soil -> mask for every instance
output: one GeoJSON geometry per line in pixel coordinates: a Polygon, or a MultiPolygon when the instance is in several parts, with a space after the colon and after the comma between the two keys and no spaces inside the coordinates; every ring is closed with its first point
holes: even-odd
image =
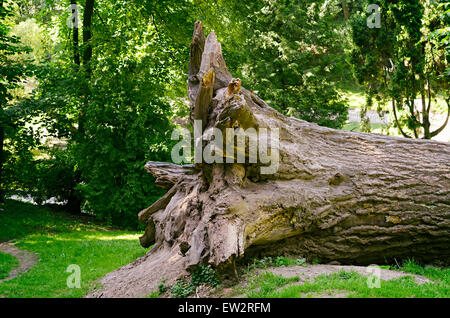
{"type": "MultiPolygon", "coordinates": [[[[286,278],[298,276],[300,280],[293,285],[314,281],[314,278],[322,274],[332,274],[343,270],[349,272],[354,271],[364,276],[368,276],[372,274],[367,268],[366,266],[351,266],[329,265],[309,265],[306,266],[271,267],[266,269],[257,269],[251,274],[260,274],[269,271],[276,275],[281,275],[286,278]]],[[[387,281],[393,279],[405,276],[412,276],[417,284],[432,283],[430,279],[422,276],[398,271],[384,269],[380,269],[380,279],[387,281]]],[[[246,286],[248,277],[241,277],[241,281],[238,286],[234,286],[234,288],[224,288],[208,295],[207,297],[221,297],[226,298],[231,297],[242,298],[246,295],[236,295],[235,292],[239,286],[244,287],[246,286]]],[[[316,293],[314,292],[302,294],[302,297],[309,298],[346,298],[349,293],[343,290],[335,290],[335,291],[316,293]]]]}
{"type": "Polygon", "coordinates": [[[5,242],[7,243],[0,243],[0,252],[6,253],[16,257],[19,263],[19,266],[11,270],[8,277],[0,280],[0,283],[10,280],[18,276],[27,272],[38,260],[38,256],[34,253],[24,250],[18,248],[12,243],[5,242]]]}
{"type": "MultiPolygon", "coordinates": [[[[300,276],[299,284],[308,281],[312,281],[317,276],[323,274],[330,274],[338,272],[342,270],[350,272],[354,271],[364,276],[370,276],[373,272],[369,271],[367,266],[349,266],[327,265],[312,265],[310,266],[300,266],[278,267],[274,267],[267,269],[275,275],[281,275],[285,277],[289,277],[300,276]]],[[[419,284],[433,282],[425,277],[404,272],[384,269],[380,269],[380,278],[385,281],[405,276],[410,276],[414,277],[416,283],[419,284]]],[[[266,270],[258,270],[260,273],[266,270]]]]}

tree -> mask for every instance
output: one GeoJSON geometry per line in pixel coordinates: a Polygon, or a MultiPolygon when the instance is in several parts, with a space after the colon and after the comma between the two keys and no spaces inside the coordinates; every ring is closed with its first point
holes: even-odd
{"type": "Polygon", "coordinates": [[[15,56],[28,50],[19,44],[19,38],[9,35],[10,28],[6,20],[11,14],[11,10],[3,0],[0,0],[0,202],[4,201],[4,188],[8,186],[4,181],[5,177],[4,172],[4,166],[8,159],[9,154],[5,149],[5,140],[12,134],[18,134],[18,130],[22,128],[17,121],[20,117],[19,110],[12,107],[8,104],[13,97],[11,90],[21,86],[21,80],[28,74],[30,74],[29,61],[19,61],[15,56]]]}
{"type": "Polygon", "coordinates": [[[344,27],[344,21],[337,18],[341,10],[341,1],[259,1],[260,8],[253,12],[246,23],[248,29],[253,31],[255,36],[249,36],[245,47],[248,54],[248,71],[250,75],[248,81],[260,95],[281,112],[328,127],[340,128],[347,119],[347,105],[336,90],[336,73],[342,73],[342,69],[346,68],[343,56],[343,35],[340,33],[344,27]]]}
{"type": "Polygon", "coordinates": [[[181,63],[187,67],[186,58],[189,54],[185,44],[190,40],[185,23],[189,23],[192,6],[189,1],[136,1],[132,0],[114,1],[67,1],[77,7],[60,8],[55,1],[47,0],[45,8],[30,7],[28,2],[20,0],[20,10],[37,19],[46,35],[55,34],[59,35],[50,41],[48,58],[39,65],[37,76],[38,86],[26,104],[39,112],[40,124],[46,129],[48,137],[57,138],[63,146],[58,149],[48,147],[42,150],[46,157],[34,160],[35,171],[29,175],[27,186],[37,201],[43,201],[53,196],[67,203],[66,208],[75,213],[80,213],[82,208],[102,219],[118,225],[137,228],[138,223],[134,216],[142,201],[154,202],[161,194],[161,190],[149,185],[153,179],[149,175],[145,181],[141,179],[142,165],[149,160],[168,160],[168,150],[170,146],[170,132],[173,126],[170,120],[176,115],[171,103],[180,94],[183,83],[181,63]],[[81,14],[81,18],[78,24],[73,23],[74,10],[81,14]]]}
{"type": "Polygon", "coordinates": [[[450,106],[448,77],[444,72],[448,62],[444,59],[445,53],[445,48],[430,36],[433,27],[444,26],[444,21],[440,21],[436,16],[437,3],[418,1],[376,1],[381,8],[382,20],[381,27],[369,29],[367,25],[367,16],[366,12],[354,18],[352,23],[353,39],[355,47],[352,53],[352,62],[359,83],[365,86],[368,98],[367,106],[371,107],[374,98],[382,106],[390,100],[391,108],[396,126],[404,137],[424,138],[429,139],[440,133],[447,126],[450,106]],[[441,96],[447,105],[447,118],[442,126],[431,132],[430,116],[432,105],[436,98],[441,96]]]}
{"type": "Polygon", "coordinates": [[[161,96],[163,92],[173,89],[171,85],[176,86],[180,76],[173,69],[178,60],[176,45],[169,42],[170,31],[162,25],[155,24],[160,14],[164,15],[165,7],[148,14],[145,4],[133,1],[103,3],[103,7],[97,7],[97,16],[92,21],[92,38],[83,45],[91,45],[93,49],[89,66],[85,58],[82,67],[89,71],[86,76],[86,101],[81,105],[83,134],[74,143],[74,155],[79,168],[82,173],[82,181],[79,185],[84,201],[84,209],[109,222],[129,227],[137,227],[138,223],[134,216],[141,200],[154,201],[161,195],[161,191],[152,186],[148,186],[153,180],[150,175],[145,182],[140,178],[143,164],[151,158],[169,159],[170,133],[173,126],[169,120],[171,112],[169,101],[161,96]]]}
{"type": "MultiPolygon", "coordinates": [[[[203,136],[203,149],[207,149],[215,139],[209,137],[209,128],[218,128],[225,137],[229,127],[237,134],[243,129],[264,133],[263,128],[270,130],[268,148],[272,160],[269,164],[279,164],[273,173],[263,173],[261,169],[266,166],[260,151],[257,162],[250,162],[251,150],[232,141],[232,151],[216,145],[213,152],[224,162],[200,163],[182,166],[161,162],[148,162],[145,167],[156,179],[156,183],[169,191],[160,199],[139,213],[139,220],[146,223],[146,230],[140,241],[144,247],[153,246],[146,256],[104,277],[102,281],[104,288],[91,295],[105,297],[135,297],[147,294],[157,286],[163,277],[167,278],[167,284],[175,283],[176,279],[199,265],[209,263],[224,273],[245,257],[285,253],[301,255],[324,262],[331,261],[356,264],[370,264],[410,257],[428,261],[437,257],[444,261],[449,261],[450,162],[450,144],[428,140],[417,140],[331,129],[280,114],[251,91],[244,88],[237,89],[223,59],[221,47],[212,31],[205,40],[202,24],[197,21],[191,46],[190,69],[188,88],[193,120],[202,119],[204,111],[208,113],[203,136]],[[237,154],[245,148],[245,160],[243,164],[236,161],[237,154]],[[279,144],[275,142],[275,129],[279,129],[279,144]],[[204,94],[213,87],[214,95],[204,94]],[[231,157],[233,162],[225,161],[231,157]]],[[[249,136],[248,144],[258,138],[258,147],[266,134],[249,136]]]]}

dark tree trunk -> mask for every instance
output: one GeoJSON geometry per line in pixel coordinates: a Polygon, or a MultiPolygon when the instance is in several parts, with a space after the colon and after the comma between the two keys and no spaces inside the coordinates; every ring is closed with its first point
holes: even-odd
{"type": "Polygon", "coordinates": [[[347,2],[348,1],[344,0],[342,2],[342,7],[344,15],[344,18],[347,19],[350,17],[349,9],[348,8],[347,2]]]}
{"type": "MultiPolygon", "coordinates": [[[[4,160],[4,142],[5,134],[4,127],[4,123],[0,122],[0,203],[3,203],[5,198],[4,197],[4,192],[2,184],[2,176],[4,160]]],[[[0,8],[3,8],[3,0],[0,0],[0,8]]],[[[3,105],[0,104],[0,111],[3,111],[3,105]]]]}
{"type": "MultiPolygon", "coordinates": [[[[79,38],[78,21],[72,20],[73,25],[72,32],[73,51],[74,63],[79,67],[81,63],[80,59],[79,46],[79,38]]],[[[74,17],[74,14],[78,11],[76,9],[72,8],[72,16],[74,19],[78,19],[78,15],[74,17]]],[[[75,5],[76,7],[77,3],[76,0],[71,0],[71,5],[75,5]]]]}
{"type": "Polygon", "coordinates": [[[83,43],[84,47],[83,58],[83,63],[87,73],[87,77],[90,77],[91,73],[91,66],[90,64],[92,56],[92,47],[91,43],[92,35],[92,19],[95,1],[96,0],[86,0],[85,5],[83,19],[83,43]]]}
{"type": "Polygon", "coordinates": [[[4,197],[5,194],[4,191],[2,183],[2,176],[4,160],[3,158],[4,156],[4,136],[5,138],[3,123],[0,123],[0,203],[3,203],[5,198],[4,197]]]}
{"type": "MultiPolygon", "coordinates": [[[[92,58],[92,46],[91,42],[92,38],[92,20],[95,2],[95,0],[86,0],[83,17],[83,51],[82,58],[84,75],[86,79],[90,79],[92,72],[91,60],[92,58]]],[[[82,213],[81,209],[82,199],[80,192],[75,189],[76,184],[82,181],[82,175],[80,170],[76,167],[75,175],[74,186],[68,199],[66,207],[71,214],[80,214],[82,213]]],[[[74,139],[80,142],[85,138],[85,109],[89,100],[90,92],[89,86],[85,82],[81,89],[81,95],[85,98],[79,111],[78,126],[74,139]]],[[[78,54],[78,65],[80,65],[79,61],[80,57],[78,54]]],[[[78,38],[78,31],[76,37],[78,38]]]]}
{"type": "Polygon", "coordinates": [[[260,254],[296,254],[323,262],[336,261],[348,264],[383,263],[412,256],[425,261],[450,260],[450,143],[411,139],[330,129],[280,114],[249,90],[243,88],[230,94],[229,83],[234,82],[223,61],[221,47],[212,31],[201,49],[204,37],[201,23],[196,23],[191,52],[191,69],[195,74],[189,74],[189,95],[191,102],[191,113],[202,117],[206,108],[207,116],[206,129],[216,127],[223,131],[228,127],[279,129],[279,147],[272,145],[271,152],[279,150],[279,168],[274,174],[261,174],[262,163],[218,163],[181,166],[166,163],[148,162],[145,169],[156,177],[156,184],[168,189],[168,193],[150,207],[139,213],[139,219],[148,225],[140,241],[143,246],[154,245],[147,255],[124,267],[105,276],[103,280],[104,289],[94,295],[103,297],[140,296],[151,293],[165,276],[168,284],[174,283],[177,278],[199,264],[210,264],[220,269],[232,268],[236,260],[260,254]],[[214,73],[213,98],[200,97],[203,79],[209,75],[212,69],[214,73]],[[198,68],[199,54],[203,57],[198,68]]]}

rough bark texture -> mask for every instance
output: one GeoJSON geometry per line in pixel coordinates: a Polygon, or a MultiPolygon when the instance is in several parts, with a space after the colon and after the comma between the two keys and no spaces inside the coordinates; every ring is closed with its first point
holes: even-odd
{"type": "MultiPolygon", "coordinates": [[[[145,168],[156,177],[156,183],[170,190],[167,194],[150,207],[138,213],[140,220],[147,223],[147,230],[140,242],[145,246],[155,245],[146,256],[103,278],[104,289],[96,296],[137,296],[150,293],[165,275],[169,285],[195,265],[207,263],[223,269],[245,256],[289,253],[318,259],[322,262],[336,261],[347,264],[383,263],[393,258],[415,257],[426,261],[450,259],[450,144],[426,140],[416,140],[372,134],[336,130],[282,115],[270,107],[256,95],[243,87],[236,90],[227,87],[232,80],[221,54],[221,48],[212,32],[204,42],[203,27],[197,21],[191,46],[191,64],[188,85],[188,94],[191,101],[191,114],[207,111],[206,128],[215,127],[222,129],[229,127],[280,129],[279,168],[275,174],[264,175],[260,173],[261,163],[220,163],[183,166],[164,163],[148,162],[145,168]],[[202,99],[207,105],[197,101],[201,91],[201,78],[211,70],[215,75],[212,100],[202,99]],[[199,66],[199,53],[202,58],[199,66]]],[[[232,81],[235,88],[241,81],[232,81]]]]}

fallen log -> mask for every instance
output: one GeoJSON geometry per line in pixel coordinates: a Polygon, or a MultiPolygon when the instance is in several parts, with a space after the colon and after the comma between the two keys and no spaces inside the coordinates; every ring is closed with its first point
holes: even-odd
{"type": "MultiPolygon", "coordinates": [[[[199,264],[210,264],[220,269],[229,268],[235,261],[247,256],[293,254],[325,262],[335,261],[345,264],[378,264],[409,257],[427,261],[450,260],[450,144],[429,140],[420,140],[330,129],[280,114],[251,91],[240,86],[240,81],[232,79],[223,59],[220,45],[212,31],[205,40],[202,23],[197,21],[192,41],[188,94],[191,104],[191,120],[206,119],[202,124],[203,129],[218,128],[226,137],[228,129],[254,129],[258,132],[279,129],[279,141],[265,149],[278,159],[276,172],[262,173],[268,161],[253,160],[249,149],[245,149],[245,162],[229,161],[238,157],[239,147],[234,145],[232,151],[215,147],[213,152],[223,158],[223,162],[206,163],[198,161],[195,165],[181,166],[166,163],[148,162],[145,168],[156,177],[156,183],[170,190],[167,195],[139,214],[139,219],[147,224],[146,234],[140,239],[144,246],[155,245],[146,256],[104,278],[102,296],[136,296],[145,292],[150,293],[164,275],[169,278],[168,283],[199,264]]],[[[204,132],[201,145],[205,146],[212,142],[204,132]]]]}

